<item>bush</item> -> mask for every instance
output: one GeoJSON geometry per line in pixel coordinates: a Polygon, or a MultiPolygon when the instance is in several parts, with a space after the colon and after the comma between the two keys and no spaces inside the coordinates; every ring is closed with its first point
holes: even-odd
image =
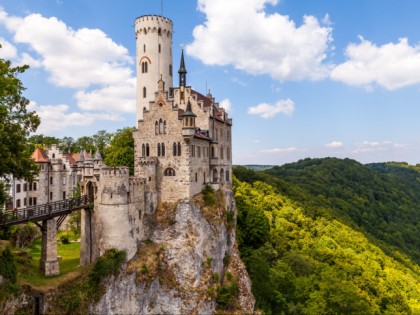
{"type": "Polygon", "coordinates": [[[124,262],[126,257],[126,253],[124,251],[120,251],[115,249],[111,249],[106,251],[104,255],[99,258],[96,262],[92,270],[88,275],[89,283],[92,288],[97,288],[100,284],[103,279],[112,274],[116,273],[124,262]]]}
{"type": "Polygon", "coordinates": [[[237,282],[233,282],[233,283],[225,285],[220,286],[218,290],[217,304],[220,309],[227,309],[232,308],[236,297],[237,297],[239,289],[238,286],[237,282]]]}
{"type": "Polygon", "coordinates": [[[60,240],[62,244],[70,244],[69,237],[68,235],[62,235],[61,237],[60,235],[60,240]]]}
{"type": "Polygon", "coordinates": [[[215,205],[216,201],[214,190],[212,186],[208,185],[206,185],[202,192],[204,201],[206,206],[213,206],[215,205]]]}
{"type": "Polygon", "coordinates": [[[15,261],[12,253],[9,247],[7,247],[2,251],[0,253],[0,273],[4,278],[9,280],[10,282],[15,283],[16,281],[16,272],[17,274],[15,261]]]}
{"type": "Polygon", "coordinates": [[[38,237],[40,233],[36,227],[33,224],[29,223],[28,224],[24,224],[13,226],[10,231],[10,240],[13,246],[15,247],[22,248],[30,246],[36,237],[38,237]]]}

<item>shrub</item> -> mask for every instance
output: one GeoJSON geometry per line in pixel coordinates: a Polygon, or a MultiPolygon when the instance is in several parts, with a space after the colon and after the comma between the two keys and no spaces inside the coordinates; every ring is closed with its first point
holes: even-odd
{"type": "Polygon", "coordinates": [[[25,247],[30,246],[36,237],[38,237],[39,233],[37,229],[33,224],[29,223],[28,224],[24,224],[13,226],[10,231],[10,240],[13,246],[16,247],[21,248],[25,247]]]}
{"type": "Polygon", "coordinates": [[[217,283],[219,281],[220,277],[218,272],[215,272],[213,276],[213,282],[217,283]]]}
{"type": "Polygon", "coordinates": [[[115,249],[111,249],[106,251],[104,255],[99,258],[98,259],[95,264],[88,276],[89,280],[89,283],[92,288],[97,288],[100,284],[103,279],[112,274],[116,273],[124,262],[126,257],[126,253],[124,251],[120,251],[115,249]]]}
{"type": "Polygon", "coordinates": [[[16,272],[17,274],[15,261],[12,253],[9,247],[7,247],[2,251],[0,253],[0,273],[4,278],[9,280],[10,282],[15,283],[16,281],[16,272]]]}
{"type": "Polygon", "coordinates": [[[202,192],[204,201],[206,206],[214,206],[216,201],[214,190],[212,186],[208,185],[206,185],[202,192]]]}
{"type": "Polygon", "coordinates": [[[234,302],[236,297],[237,297],[239,288],[238,287],[238,283],[234,282],[233,283],[225,285],[220,286],[218,290],[217,304],[220,309],[228,309],[234,306],[234,302]]]}
{"type": "Polygon", "coordinates": [[[62,244],[70,244],[69,237],[68,235],[62,235],[61,237],[60,235],[60,240],[62,244]]]}

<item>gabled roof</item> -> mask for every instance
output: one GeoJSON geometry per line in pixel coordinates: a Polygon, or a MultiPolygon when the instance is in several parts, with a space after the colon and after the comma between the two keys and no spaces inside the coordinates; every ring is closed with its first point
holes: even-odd
{"type": "Polygon", "coordinates": [[[48,163],[49,161],[49,159],[46,153],[43,149],[39,148],[36,148],[31,157],[31,159],[38,163],[48,163]]]}
{"type": "Polygon", "coordinates": [[[210,107],[212,104],[212,100],[206,96],[194,90],[191,90],[191,94],[194,95],[196,95],[197,101],[202,101],[204,105],[204,107],[210,107]]]}
{"type": "Polygon", "coordinates": [[[78,160],[79,156],[79,154],[78,153],[74,153],[72,154],[64,154],[64,155],[69,162],[71,166],[75,165],[77,160],[78,160]]]}

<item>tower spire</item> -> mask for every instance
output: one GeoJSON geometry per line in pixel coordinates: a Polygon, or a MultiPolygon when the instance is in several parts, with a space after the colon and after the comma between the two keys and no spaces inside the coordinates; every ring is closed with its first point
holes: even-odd
{"type": "Polygon", "coordinates": [[[182,48],[181,58],[180,67],[178,72],[179,74],[179,86],[186,86],[186,77],[187,71],[185,67],[184,54],[183,50],[182,48]]]}

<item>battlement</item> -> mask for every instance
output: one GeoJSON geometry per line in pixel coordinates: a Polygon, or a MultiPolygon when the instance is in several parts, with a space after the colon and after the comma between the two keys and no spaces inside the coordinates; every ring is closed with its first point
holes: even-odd
{"type": "Polygon", "coordinates": [[[132,185],[144,185],[146,183],[146,179],[144,178],[134,177],[130,177],[129,180],[129,184],[132,185]]]}
{"type": "Polygon", "coordinates": [[[128,177],[129,175],[129,168],[127,167],[107,167],[101,169],[101,176],[105,178],[114,177],[128,177]]]}
{"type": "Polygon", "coordinates": [[[172,21],[167,18],[161,16],[155,15],[147,15],[139,17],[135,21],[135,31],[136,35],[145,35],[151,32],[160,32],[168,36],[172,34],[173,25],[172,21]]]}
{"type": "Polygon", "coordinates": [[[139,164],[142,165],[157,165],[158,163],[158,161],[157,157],[141,157],[139,160],[139,164]]]}

